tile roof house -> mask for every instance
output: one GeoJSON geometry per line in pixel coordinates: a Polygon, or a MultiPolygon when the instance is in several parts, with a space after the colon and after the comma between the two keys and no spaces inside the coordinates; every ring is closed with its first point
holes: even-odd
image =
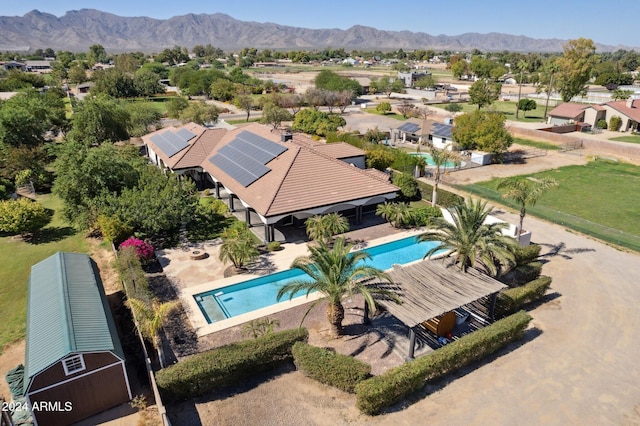
{"type": "Polygon", "coordinates": [[[561,125],[569,122],[578,123],[582,122],[590,124],[592,127],[596,127],[597,122],[602,119],[608,122],[613,116],[617,116],[621,118],[622,124],[619,130],[624,132],[631,131],[640,131],[640,99],[634,99],[632,96],[630,99],[618,101],[611,101],[601,105],[582,104],[570,103],[563,103],[552,110],[549,114],[549,124],[554,125],[561,125]]]}
{"type": "Polygon", "coordinates": [[[32,266],[28,290],[24,393],[37,424],[50,424],[63,425],[70,424],[131,400],[131,394],[125,366],[125,358],[114,321],[97,271],[97,267],[86,254],[59,252],[32,266]],[[61,410],[38,410],[41,404],[60,402],[61,410]]]}
{"type": "Polygon", "coordinates": [[[619,116],[622,120],[620,131],[640,131],[640,99],[634,99],[633,97],[629,99],[621,101],[613,101],[605,103],[603,106],[606,111],[607,120],[614,116],[619,116]]]}
{"type": "Polygon", "coordinates": [[[159,166],[192,178],[199,184],[212,184],[215,188],[216,197],[220,198],[220,188],[224,187],[229,195],[229,208],[235,210],[234,200],[238,200],[245,210],[246,220],[250,225],[250,212],[256,213],[265,227],[265,241],[273,241],[275,224],[303,220],[313,215],[340,211],[352,213],[357,223],[361,220],[364,209],[374,208],[376,204],[395,198],[398,188],[390,183],[387,174],[365,171],[365,152],[346,143],[322,143],[300,134],[291,135],[274,132],[268,127],[255,123],[231,130],[223,129],[209,129],[191,123],[180,127],[163,129],[143,137],[150,160],[159,166]]]}

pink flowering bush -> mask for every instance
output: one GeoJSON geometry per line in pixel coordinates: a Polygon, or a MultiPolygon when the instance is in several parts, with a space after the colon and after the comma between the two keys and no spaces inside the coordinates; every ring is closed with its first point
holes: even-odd
{"type": "Polygon", "coordinates": [[[133,237],[131,237],[126,240],[120,244],[119,249],[122,250],[123,248],[132,247],[135,249],[136,254],[139,259],[144,261],[152,259],[154,256],[154,249],[152,245],[140,239],[133,237]]]}

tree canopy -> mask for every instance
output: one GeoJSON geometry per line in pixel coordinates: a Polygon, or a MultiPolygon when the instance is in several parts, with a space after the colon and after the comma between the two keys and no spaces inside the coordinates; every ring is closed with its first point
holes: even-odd
{"type": "Polygon", "coordinates": [[[498,99],[501,92],[501,88],[500,84],[491,82],[486,79],[479,79],[470,86],[469,90],[470,104],[478,105],[478,109],[491,104],[498,99]]]}
{"type": "Polygon", "coordinates": [[[563,46],[563,56],[558,59],[559,71],[557,75],[557,87],[564,102],[568,102],[575,96],[581,94],[586,93],[586,84],[589,80],[594,66],[597,60],[595,53],[596,47],[592,40],[583,38],[570,40],[563,46]]]}
{"type": "Polygon", "coordinates": [[[471,113],[464,114],[459,116],[454,119],[454,126],[452,130],[452,135],[455,142],[463,149],[470,149],[475,148],[479,150],[495,154],[499,158],[510,147],[513,142],[513,138],[510,133],[506,130],[505,125],[506,117],[501,113],[493,111],[478,110],[471,113]]]}

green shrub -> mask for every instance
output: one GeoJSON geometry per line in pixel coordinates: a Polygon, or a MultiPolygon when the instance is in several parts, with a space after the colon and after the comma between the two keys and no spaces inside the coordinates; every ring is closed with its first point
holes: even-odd
{"type": "Polygon", "coordinates": [[[357,406],[362,412],[371,415],[379,413],[383,407],[393,404],[410,394],[422,388],[426,381],[437,379],[491,354],[513,341],[521,338],[531,318],[526,312],[521,311],[473,333],[464,336],[441,348],[436,350],[429,354],[390,370],[381,375],[366,380],[356,385],[357,406]]]}
{"type": "Polygon", "coordinates": [[[522,286],[504,290],[499,293],[496,305],[496,315],[501,316],[508,315],[520,309],[526,304],[537,300],[543,297],[550,286],[552,279],[547,276],[542,276],[522,286]]]}
{"type": "Polygon", "coordinates": [[[609,129],[613,131],[618,131],[620,128],[622,124],[622,119],[618,116],[615,115],[610,118],[609,125],[609,129]]]}
{"type": "Polygon", "coordinates": [[[116,215],[109,216],[101,214],[97,219],[97,225],[101,232],[104,240],[108,242],[112,242],[117,246],[133,233],[133,229],[125,223],[116,215]]]}
{"type": "Polygon", "coordinates": [[[421,226],[427,226],[430,222],[431,218],[437,217],[441,217],[442,213],[441,209],[436,207],[430,206],[422,206],[418,207],[412,207],[410,210],[410,221],[412,226],[420,227],[421,226]]]}
{"type": "Polygon", "coordinates": [[[277,241],[272,241],[267,244],[267,250],[271,252],[277,251],[281,250],[281,243],[277,241]]]}
{"type": "Polygon", "coordinates": [[[177,401],[194,397],[227,386],[237,384],[259,372],[267,371],[282,362],[292,359],[291,348],[296,341],[306,341],[308,337],[307,329],[299,328],[265,335],[258,338],[231,344],[215,349],[194,355],[156,373],[157,385],[166,401],[177,401]]]}
{"type": "Polygon", "coordinates": [[[601,119],[597,121],[596,126],[598,128],[603,129],[607,129],[607,123],[605,119],[601,119]]]}
{"type": "Polygon", "coordinates": [[[322,383],[330,385],[347,392],[353,393],[356,385],[370,376],[371,366],[352,357],[336,353],[327,349],[315,347],[302,342],[296,342],[293,347],[293,356],[296,367],[309,377],[322,383]]]}
{"type": "Polygon", "coordinates": [[[539,255],[541,250],[541,246],[536,244],[531,244],[524,247],[518,247],[514,252],[515,261],[518,266],[526,264],[532,262],[537,259],[539,255]]]}
{"type": "Polygon", "coordinates": [[[24,235],[38,231],[49,223],[53,215],[53,211],[46,208],[40,203],[23,198],[16,200],[10,200],[0,201],[0,232],[5,232],[9,234],[19,234],[24,235]]]}
{"type": "Polygon", "coordinates": [[[393,184],[400,188],[400,194],[401,198],[406,199],[415,199],[420,196],[420,192],[418,187],[417,180],[411,176],[403,173],[398,173],[393,175],[392,182],[393,184]]]}
{"type": "MultiPolygon", "coordinates": [[[[464,202],[464,198],[458,195],[440,188],[438,190],[438,198],[437,202],[439,206],[447,208],[462,204],[464,202]]],[[[432,198],[433,186],[418,180],[418,186],[423,199],[430,202],[432,198]]]]}

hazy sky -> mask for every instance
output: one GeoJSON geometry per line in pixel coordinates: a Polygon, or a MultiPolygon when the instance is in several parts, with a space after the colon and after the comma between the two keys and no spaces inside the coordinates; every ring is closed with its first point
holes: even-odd
{"type": "Polygon", "coordinates": [[[539,38],[572,39],[582,37],[589,38],[599,43],[640,48],[640,0],[612,0],[603,2],[592,0],[543,0],[529,1],[461,0],[437,3],[427,0],[396,2],[389,0],[326,0],[322,1],[304,0],[225,0],[187,0],[169,1],[131,0],[56,0],[32,0],[16,1],[2,0],[0,16],[21,16],[34,9],[58,16],[64,15],[66,11],[87,8],[96,9],[122,16],[145,16],[162,19],[178,15],[221,12],[243,21],[269,22],[307,28],[335,28],[346,29],[354,25],[362,25],[384,30],[423,32],[433,35],[456,35],[468,32],[488,33],[495,32],[539,38]]]}

